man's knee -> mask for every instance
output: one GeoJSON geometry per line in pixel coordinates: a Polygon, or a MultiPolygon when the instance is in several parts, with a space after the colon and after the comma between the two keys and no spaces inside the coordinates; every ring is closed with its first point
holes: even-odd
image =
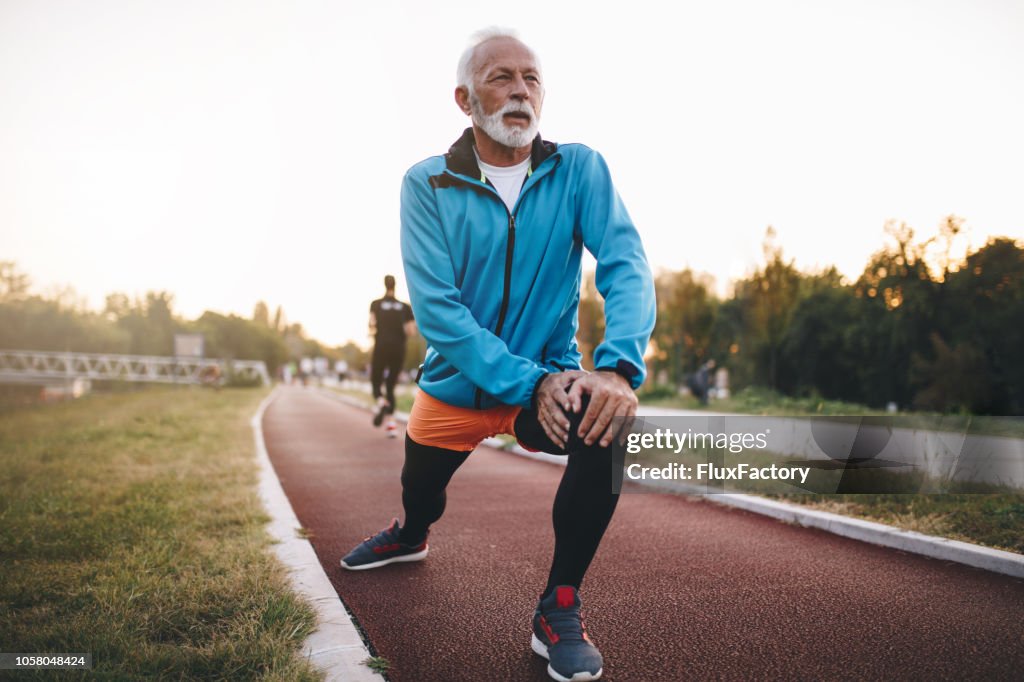
{"type": "Polygon", "coordinates": [[[587,446],[583,438],[578,435],[580,426],[585,416],[590,403],[590,395],[583,395],[581,401],[581,410],[577,413],[571,412],[567,415],[570,423],[569,438],[566,448],[566,453],[571,454],[587,450],[588,456],[583,459],[588,463],[597,463],[605,458],[597,457],[595,453],[599,452],[611,454],[611,447],[602,447],[596,442],[587,446]]]}
{"type": "Polygon", "coordinates": [[[582,422],[590,403],[590,396],[585,394],[581,399],[581,409],[577,412],[569,412],[567,415],[569,422],[569,438],[567,444],[566,451],[571,452],[580,449],[585,446],[582,438],[578,436],[580,426],[582,422]]]}

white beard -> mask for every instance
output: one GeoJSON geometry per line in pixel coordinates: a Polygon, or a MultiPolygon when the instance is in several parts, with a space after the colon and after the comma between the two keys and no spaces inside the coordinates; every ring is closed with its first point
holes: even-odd
{"type": "Polygon", "coordinates": [[[516,149],[530,145],[537,134],[539,126],[539,120],[531,106],[525,102],[510,101],[499,110],[489,115],[484,114],[478,98],[471,94],[470,99],[473,122],[495,141],[504,146],[516,149]],[[511,112],[524,112],[530,117],[530,124],[525,128],[506,124],[503,118],[505,114],[511,112]]]}

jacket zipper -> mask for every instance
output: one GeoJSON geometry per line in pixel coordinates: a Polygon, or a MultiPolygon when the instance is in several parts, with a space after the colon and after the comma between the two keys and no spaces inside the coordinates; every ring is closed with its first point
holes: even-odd
{"type": "MultiPolygon", "coordinates": [[[[505,266],[503,296],[496,328],[494,334],[500,338],[510,300],[513,254],[515,239],[515,214],[505,206],[508,217],[508,231],[505,266]]],[[[482,409],[482,389],[477,387],[475,391],[474,402],[475,409],[482,409]]],[[[522,192],[516,204],[517,211],[522,199],[522,192]]],[[[560,158],[555,159],[555,169],[560,162],[560,158]]],[[[504,204],[494,191],[496,198],[504,204]]]]}
{"type": "MultiPolygon", "coordinates": [[[[508,219],[508,224],[504,279],[502,302],[500,308],[498,321],[494,332],[496,336],[500,337],[504,324],[510,300],[511,282],[514,246],[515,242],[515,215],[506,208],[508,219]]],[[[476,387],[474,402],[476,409],[482,409],[482,389],[476,387]]]]}
{"type": "Polygon", "coordinates": [[[510,296],[513,256],[515,240],[515,216],[509,212],[508,221],[508,229],[504,279],[503,297],[496,328],[495,335],[500,337],[506,317],[510,296]]]}

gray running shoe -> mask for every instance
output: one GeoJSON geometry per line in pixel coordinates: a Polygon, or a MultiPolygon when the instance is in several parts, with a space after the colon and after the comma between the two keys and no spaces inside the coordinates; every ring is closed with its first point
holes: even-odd
{"type": "Polygon", "coordinates": [[[571,586],[558,586],[548,597],[539,603],[533,618],[533,633],[531,645],[534,652],[549,660],[547,671],[550,677],[561,682],[581,682],[600,679],[603,671],[603,659],[597,648],[590,642],[580,615],[581,602],[576,589],[571,586]]]}
{"type": "Polygon", "coordinates": [[[417,545],[408,545],[401,542],[399,534],[400,528],[399,522],[396,517],[388,527],[371,537],[366,538],[341,560],[341,566],[350,570],[362,570],[374,568],[397,562],[408,562],[419,561],[425,558],[428,552],[428,546],[426,540],[417,545]]]}

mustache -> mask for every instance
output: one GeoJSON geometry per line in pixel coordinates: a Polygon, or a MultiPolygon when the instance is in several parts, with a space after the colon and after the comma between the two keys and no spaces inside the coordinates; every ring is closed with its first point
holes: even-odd
{"type": "Polygon", "coordinates": [[[523,113],[527,115],[532,123],[536,117],[534,110],[526,101],[510,101],[503,106],[496,114],[496,116],[503,116],[510,113],[523,113]]]}

